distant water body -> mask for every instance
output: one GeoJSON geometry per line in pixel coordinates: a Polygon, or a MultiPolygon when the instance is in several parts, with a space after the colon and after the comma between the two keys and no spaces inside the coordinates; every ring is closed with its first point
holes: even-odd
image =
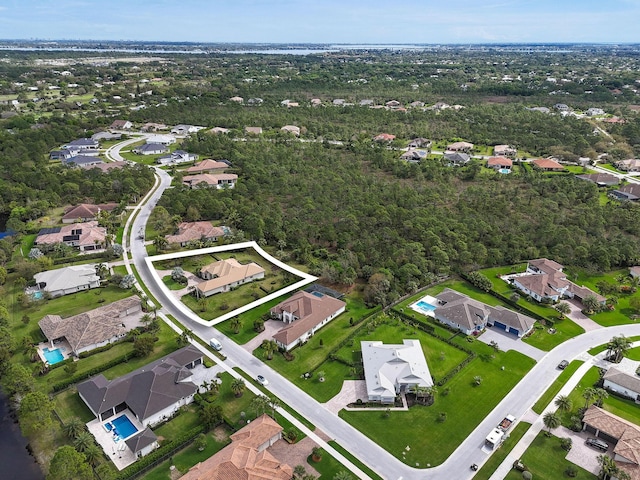
{"type": "Polygon", "coordinates": [[[0,391],[0,478],[5,479],[34,480],[43,480],[44,476],[34,458],[27,449],[27,441],[22,435],[18,425],[11,416],[7,398],[0,391]]]}

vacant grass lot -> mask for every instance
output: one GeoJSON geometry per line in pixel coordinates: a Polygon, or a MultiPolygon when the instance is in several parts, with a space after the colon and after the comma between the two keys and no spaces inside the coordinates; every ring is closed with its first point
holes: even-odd
{"type": "MultiPolygon", "coordinates": [[[[554,436],[548,437],[541,431],[536,438],[526,451],[521,460],[533,475],[533,479],[555,479],[568,478],[564,473],[567,467],[573,465],[578,472],[575,478],[581,480],[595,480],[598,478],[589,472],[573,464],[565,459],[567,452],[561,448],[559,438],[554,436]]],[[[511,470],[504,480],[518,480],[522,479],[522,473],[515,470],[511,470]]]]}
{"type": "Polygon", "coordinates": [[[388,419],[380,412],[356,412],[340,411],[340,416],[395,456],[410,465],[422,468],[442,464],[479,423],[504,397],[535,364],[533,360],[515,351],[497,352],[481,342],[476,341],[469,345],[480,355],[448,382],[445,386],[441,387],[433,405],[429,407],[415,406],[407,412],[390,412],[388,419]],[[420,428],[393,428],[399,424],[420,426],[420,428]],[[480,386],[474,386],[474,379],[477,375],[483,379],[480,386]],[[441,412],[446,414],[446,421],[438,421],[441,412]],[[424,435],[424,431],[428,431],[430,435],[424,435]]]}

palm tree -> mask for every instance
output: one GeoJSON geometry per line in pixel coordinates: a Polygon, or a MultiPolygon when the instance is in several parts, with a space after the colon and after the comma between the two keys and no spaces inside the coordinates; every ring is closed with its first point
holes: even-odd
{"type": "Polygon", "coordinates": [[[260,415],[264,414],[269,405],[269,398],[263,395],[258,395],[251,401],[250,408],[256,412],[256,416],[260,416],[260,415]]]}
{"type": "Polygon", "coordinates": [[[26,353],[32,363],[39,359],[39,350],[37,346],[38,345],[33,344],[26,348],[26,353]]]}
{"type": "Polygon", "coordinates": [[[79,451],[79,452],[83,452],[93,444],[93,438],[91,434],[85,431],[81,431],[76,437],[73,443],[75,449],[79,451]]]}
{"type": "Polygon", "coordinates": [[[564,395],[559,395],[561,396],[558,396],[554,403],[560,412],[561,411],[566,412],[571,410],[573,405],[571,401],[568,396],[564,395]]]}
{"type": "Polygon", "coordinates": [[[601,467],[599,474],[599,478],[604,479],[609,479],[613,477],[617,478],[619,480],[628,480],[630,478],[626,472],[620,470],[616,464],[613,458],[605,454],[602,454],[597,457],[598,462],[601,467]]]}
{"type": "Polygon", "coordinates": [[[262,347],[267,360],[272,360],[273,358],[273,354],[278,350],[278,346],[276,342],[273,340],[269,340],[265,339],[262,343],[262,347]]]}
{"type": "Polygon", "coordinates": [[[295,479],[301,479],[305,474],[306,476],[306,470],[304,466],[302,465],[297,465],[293,470],[293,474],[295,479]]]}
{"type": "Polygon", "coordinates": [[[625,355],[626,356],[632,345],[632,342],[628,338],[623,335],[618,336],[614,336],[609,342],[607,346],[608,350],[613,358],[615,363],[619,363],[625,355]]]}
{"type": "Polygon", "coordinates": [[[561,425],[561,420],[559,416],[558,416],[556,412],[547,412],[543,417],[543,422],[545,426],[548,430],[548,435],[551,435],[551,430],[556,428],[561,425]]]}
{"type": "Polygon", "coordinates": [[[334,475],[333,480],[353,480],[353,478],[348,472],[344,471],[341,471],[334,475]]]}
{"type": "Polygon", "coordinates": [[[604,399],[608,398],[609,396],[608,392],[605,389],[601,388],[595,388],[595,393],[596,405],[601,406],[604,399]]]}
{"type": "Polygon", "coordinates": [[[245,381],[241,378],[235,378],[232,383],[230,388],[236,397],[241,397],[246,387],[245,381]]]}
{"type": "Polygon", "coordinates": [[[269,400],[269,407],[271,408],[272,412],[272,417],[275,418],[275,411],[281,407],[281,403],[280,402],[277,398],[273,397],[272,396],[269,400]]]}
{"type": "Polygon", "coordinates": [[[98,465],[103,456],[103,450],[99,446],[93,443],[87,446],[83,452],[85,456],[87,461],[94,467],[98,465]]]}
{"type": "Polygon", "coordinates": [[[554,308],[560,313],[562,317],[563,317],[571,313],[571,309],[570,305],[566,302],[559,302],[554,308]]]}
{"type": "Polygon", "coordinates": [[[184,329],[178,338],[177,342],[180,347],[188,345],[191,341],[194,335],[193,334],[192,330],[188,329],[184,329]]]}
{"type": "Polygon", "coordinates": [[[238,316],[236,316],[231,319],[230,326],[235,334],[238,334],[242,326],[242,323],[238,316]]]}
{"type": "Polygon", "coordinates": [[[155,246],[156,250],[156,252],[159,252],[163,250],[167,247],[168,243],[164,236],[158,235],[153,241],[153,245],[155,246]]]}
{"type": "Polygon", "coordinates": [[[582,397],[585,398],[585,409],[588,408],[589,404],[596,398],[597,393],[595,388],[591,387],[586,387],[582,394],[582,397]]]}
{"type": "Polygon", "coordinates": [[[80,419],[76,417],[72,417],[63,427],[64,433],[71,439],[75,439],[80,433],[84,431],[85,426],[80,419]]]}

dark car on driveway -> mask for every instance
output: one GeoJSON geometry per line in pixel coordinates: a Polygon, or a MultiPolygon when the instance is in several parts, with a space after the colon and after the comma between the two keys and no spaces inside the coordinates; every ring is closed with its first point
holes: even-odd
{"type": "Polygon", "coordinates": [[[607,443],[598,438],[588,438],[585,443],[589,446],[595,448],[604,452],[608,450],[609,446],[607,443]]]}

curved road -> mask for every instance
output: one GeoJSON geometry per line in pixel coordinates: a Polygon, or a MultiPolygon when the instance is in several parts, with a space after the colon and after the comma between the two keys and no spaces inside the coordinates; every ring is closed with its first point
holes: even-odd
{"type": "MultiPolygon", "coordinates": [[[[589,348],[608,342],[613,335],[640,335],[640,325],[624,325],[591,331],[569,340],[545,355],[517,385],[478,426],[443,464],[429,469],[417,469],[406,465],[367,437],[327,410],[318,402],[231,340],[227,339],[214,328],[205,326],[198,322],[195,315],[188,315],[175,306],[176,299],[165,292],[157,283],[144,259],[147,255],[143,240],[137,238],[137,233],[144,229],[152,209],[171,182],[171,178],[164,170],[156,169],[159,179],[159,187],[144,200],[130,230],[131,255],[141,280],[160,304],[165,312],[171,315],[205,341],[214,336],[220,337],[227,359],[225,363],[230,367],[238,367],[254,378],[259,373],[269,379],[269,389],[284,402],[344,447],[351,453],[383,477],[390,480],[395,479],[471,479],[474,473],[468,468],[473,462],[481,466],[489,456],[481,448],[487,434],[508,413],[520,418],[561,372],[555,367],[563,359],[571,360],[589,348]]],[[[405,426],[413,431],[416,426],[405,426]]],[[[428,436],[428,429],[426,425],[424,434],[428,436]]]]}

